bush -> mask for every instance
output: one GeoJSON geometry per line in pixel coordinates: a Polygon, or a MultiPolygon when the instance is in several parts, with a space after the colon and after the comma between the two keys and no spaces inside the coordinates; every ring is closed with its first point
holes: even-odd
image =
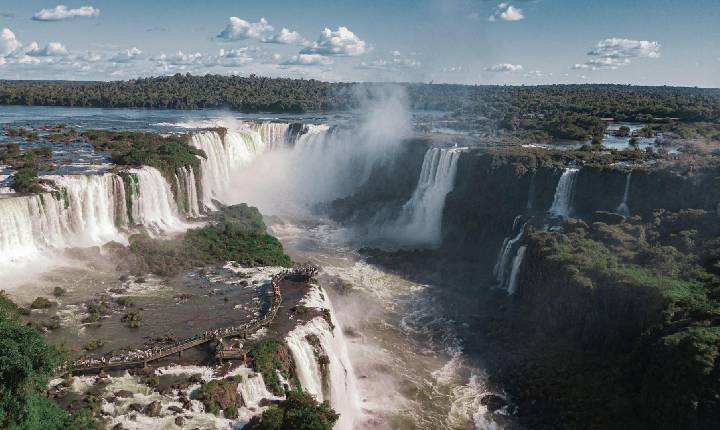
{"type": "Polygon", "coordinates": [[[315,430],[331,430],[339,418],[338,414],[333,410],[328,402],[318,403],[313,396],[307,393],[298,391],[292,391],[287,394],[287,399],[276,406],[272,406],[259,417],[253,417],[245,428],[249,430],[277,430],[292,429],[315,430]]]}
{"type": "Polygon", "coordinates": [[[278,395],[284,394],[284,388],[277,374],[278,370],[287,380],[291,379],[292,373],[292,369],[289,349],[285,343],[275,339],[269,338],[260,341],[251,346],[247,354],[251,360],[253,369],[262,374],[266,385],[273,394],[278,395]]]}

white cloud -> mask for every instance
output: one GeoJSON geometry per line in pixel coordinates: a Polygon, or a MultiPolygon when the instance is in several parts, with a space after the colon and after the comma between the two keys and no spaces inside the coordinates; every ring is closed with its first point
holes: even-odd
{"type": "Polygon", "coordinates": [[[487,67],[483,70],[490,72],[517,72],[523,70],[523,65],[517,65],[506,63],[502,64],[499,64],[487,67]]]}
{"type": "Polygon", "coordinates": [[[134,47],[127,49],[123,50],[117,53],[112,57],[110,59],[111,62],[120,63],[129,63],[141,59],[143,54],[141,50],[136,47],[134,47]]]}
{"type": "Polygon", "coordinates": [[[170,55],[162,54],[158,57],[153,58],[150,60],[156,61],[158,65],[169,66],[198,66],[203,65],[203,61],[204,57],[202,53],[198,52],[194,53],[183,53],[180,49],[176,54],[170,55]]]}
{"type": "Polygon", "coordinates": [[[372,69],[386,71],[396,71],[400,69],[411,69],[421,67],[421,62],[411,58],[406,58],[398,51],[391,51],[392,58],[388,59],[379,59],[369,62],[362,62],[354,68],[361,69],[372,69]]]}
{"type": "Polygon", "coordinates": [[[597,43],[595,47],[586,54],[592,58],[586,62],[573,65],[571,69],[578,70],[615,70],[621,67],[631,64],[634,59],[642,58],[645,59],[655,59],[661,56],[660,51],[661,45],[656,41],[636,40],[621,38],[608,38],[597,43]]]}
{"type": "Polygon", "coordinates": [[[333,64],[333,59],[329,57],[323,55],[317,54],[302,54],[302,53],[291,57],[287,60],[281,63],[283,65],[297,65],[308,66],[323,65],[325,66],[333,64]]]}
{"type": "Polygon", "coordinates": [[[215,38],[226,41],[233,41],[251,39],[261,40],[274,30],[274,29],[265,18],[261,18],[259,22],[249,22],[238,17],[230,17],[229,20],[230,21],[226,28],[220,33],[215,38]]]}
{"type": "Polygon", "coordinates": [[[286,28],[282,28],[279,33],[267,38],[262,39],[262,42],[268,43],[287,44],[299,45],[303,46],[308,44],[308,41],[301,35],[296,31],[292,31],[286,28]]]}
{"type": "Polygon", "coordinates": [[[221,48],[215,63],[218,65],[225,67],[240,67],[258,61],[259,57],[265,56],[264,52],[256,48],[255,48],[245,46],[240,48],[227,50],[221,48]]]}
{"type": "Polygon", "coordinates": [[[312,45],[301,50],[299,54],[318,54],[326,56],[356,56],[364,54],[369,50],[368,44],[362,40],[346,27],[340,26],[335,32],[326,27],[321,33],[318,39],[312,45]]]}
{"type": "Polygon", "coordinates": [[[62,57],[70,55],[67,49],[63,44],[57,42],[49,42],[44,48],[40,49],[37,42],[32,42],[25,51],[25,55],[36,57],[62,57]]]}
{"type": "Polygon", "coordinates": [[[494,13],[489,18],[490,21],[496,21],[497,19],[501,19],[505,21],[519,21],[525,18],[523,10],[514,6],[509,3],[503,2],[498,5],[494,13]]]}
{"type": "Polygon", "coordinates": [[[19,49],[22,45],[13,32],[8,28],[4,28],[0,33],[0,57],[8,55],[19,49]]]}
{"type": "Polygon", "coordinates": [[[543,78],[545,75],[542,71],[538,70],[532,70],[534,71],[529,71],[523,74],[523,77],[528,78],[543,78]]]}
{"type": "Polygon", "coordinates": [[[69,9],[64,5],[59,5],[52,9],[42,9],[34,15],[32,19],[38,21],[56,21],[79,17],[94,17],[99,16],[100,10],[91,6],[84,6],[73,9],[69,9]]]}
{"type": "Polygon", "coordinates": [[[609,38],[599,42],[594,49],[589,52],[588,55],[610,58],[659,58],[661,45],[657,41],[635,40],[620,38],[609,38]]]}

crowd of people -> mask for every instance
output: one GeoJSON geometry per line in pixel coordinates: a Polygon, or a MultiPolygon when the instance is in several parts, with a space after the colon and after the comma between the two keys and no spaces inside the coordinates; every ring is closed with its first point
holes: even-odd
{"type": "Polygon", "coordinates": [[[273,296],[270,310],[263,319],[255,318],[240,326],[207,330],[188,338],[177,341],[170,345],[153,347],[149,349],[129,351],[119,355],[94,358],[90,357],[77,360],[70,367],[74,369],[105,367],[110,365],[134,362],[148,361],[174,353],[176,348],[195,343],[199,340],[206,341],[241,334],[253,330],[275,316],[281,297],[280,280],[290,277],[296,278],[301,277],[308,279],[316,275],[319,268],[313,264],[296,265],[292,270],[287,270],[274,275],[271,279],[271,284],[273,296]]]}

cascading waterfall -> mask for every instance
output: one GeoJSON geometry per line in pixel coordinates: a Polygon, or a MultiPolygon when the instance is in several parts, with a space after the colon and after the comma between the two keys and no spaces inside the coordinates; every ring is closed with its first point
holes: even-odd
{"type": "Polygon", "coordinates": [[[399,217],[392,227],[397,230],[402,239],[420,244],[435,245],[439,244],[441,240],[442,214],[447,195],[454,187],[460,150],[456,148],[450,149],[430,148],[425,155],[418,184],[412,196],[405,204],[399,217]]]}
{"type": "Polygon", "coordinates": [[[198,218],[201,214],[198,196],[196,179],[193,170],[191,166],[186,166],[178,169],[175,178],[176,186],[178,190],[178,203],[182,205],[186,216],[190,218],[198,218]]]}
{"type": "Polygon", "coordinates": [[[551,215],[565,219],[569,217],[571,210],[572,201],[574,192],[575,179],[579,170],[578,168],[566,168],[558,182],[552,205],[549,211],[551,215]]]}
{"type": "Polygon", "coordinates": [[[525,255],[526,251],[526,246],[521,246],[513,259],[512,268],[510,276],[507,290],[508,294],[513,295],[517,290],[517,285],[520,268],[524,260],[525,255]]]}
{"type": "Polygon", "coordinates": [[[260,133],[249,129],[244,129],[237,131],[228,130],[224,139],[217,131],[206,131],[193,134],[191,144],[205,152],[207,158],[200,160],[201,172],[202,202],[205,207],[212,210],[217,209],[212,200],[226,201],[230,184],[230,179],[237,169],[247,166],[260,154],[266,149],[260,133]]]}
{"type": "MultiPolygon", "coordinates": [[[[118,176],[111,173],[101,175],[69,175],[49,177],[63,192],[67,197],[68,206],[67,211],[63,211],[64,233],[62,241],[63,246],[92,246],[101,244],[111,241],[124,241],[118,228],[127,227],[127,211],[123,180],[118,176]]],[[[55,247],[60,247],[58,242],[55,247]]]]}
{"type": "Polygon", "coordinates": [[[252,406],[257,407],[262,399],[269,399],[275,397],[267,389],[263,377],[261,373],[255,373],[253,374],[244,376],[238,386],[238,390],[242,397],[245,406],[251,407],[252,406]]]}
{"type": "Polygon", "coordinates": [[[258,133],[268,150],[274,150],[282,148],[289,142],[289,136],[288,136],[290,124],[288,123],[263,122],[259,123],[255,123],[252,129],[258,133]]]}
{"type": "Polygon", "coordinates": [[[533,205],[535,193],[535,179],[537,172],[537,170],[533,170],[530,181],[526,206],[526,209],[529,210],[533,208],[533,205]]]}
{"type": "Polygon", "coordinates": [[[144,226],[152,233],[173,232],[183,231],[189,227],[180,217],[172,191],[168,183],[157,169],[148,166],[129,171],[138,178],[138,189],[139,193],[132,196],[133,216],[135,223],[144,226]]]}
{"type": "Polygon", "coordinates": [[[83,247],[100,245],[109,241],[126,242],[119,229],[129,226],[128,221],[123,178],[113,174],[85,176],[81,175],[55,176],[45,177],[55,182],[60,191],[27,196],[16,196],[0,199],[0,257],[8,261],[14,261],[24,257],[37,256],[45,249],[58,249],[75,246],[83,247]]]}
{"type": "Polygon", "coordinates": [[[627,173],[624,191],[623,198],[621,202],[616,209],[617,213],[626,217],[630,216],[629,208],[627,203],[631,181],[632,171],[627,173]]]}
{"type": "Polygon", "coordinates": [[[508,266],[510,262],[513,249],[523,236],[527,222],[520,227],[520,228],[516,236],[512,238],[505,238],[494,267],[493,273],[498,283],[498,286],[502,288],[506,287],[506,282],[508,279],[508,272],[510,271],[508,266]]]}
{"type": "Polygon", "coordinates": [[[301,302],[308,307],[329,310],[330,322],[320,315],[297,327],[287,335],[286,340],[294,360],[298,378],[303,390],[315,396],[318,401],[328,400],[341,417],[335,428],[343,430],[352,428],[360,413],[360,403],[354,371],[348,354],[346,341],[341,327],[336,319],[326,292],[314,284],[301,302]],[[327,359],[319,360],[324,355],[327,359]]]}

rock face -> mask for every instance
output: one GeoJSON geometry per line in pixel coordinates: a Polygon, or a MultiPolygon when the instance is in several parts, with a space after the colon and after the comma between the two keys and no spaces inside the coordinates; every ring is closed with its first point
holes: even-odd
{"type": "Polygon", "coordinates": [[[160,415],[161,409],[162,407],[160,402],[158,401],[154,401],[149,404],[146,407],[144,411],[145,415],[146,415],[150,417],[157,417],[160,415]]]}
{"type": "Polygon", "coordinates": [[[395,157],[376,167],[371,173],[367,181],[349,197],[338,199],[327,205],[326,209],[332,219],[339,222],[351,222],[355,224],[363,224],[373,219],[378,215],[392,217],[412,195],[419,178],[424,156],[430,144],[428,140],[418,139],[412,139],[404,142],[401,150],[395,157]]]}

